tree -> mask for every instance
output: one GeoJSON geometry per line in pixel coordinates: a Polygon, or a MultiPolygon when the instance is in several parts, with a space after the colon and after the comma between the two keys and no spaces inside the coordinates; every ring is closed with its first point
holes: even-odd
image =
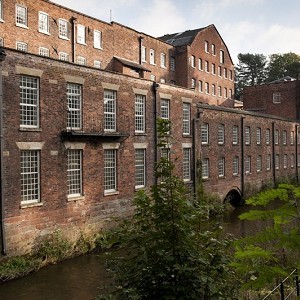
{"type": "Polygon", "coordinates": [[[248,236],[237,241],[235,254],[236,260],[233,264],[239,273],[243,275],[245,284],[243,288],[250,289],[266,287],[267,283],[275,284],[275,279],[285,277],[294,269],[300,266],[300,209],[299,205],[300,193],[300,187],[288,184],[279,184],[278,188],[272,189],[261,193],[247,200],[247,204],[260,207],[260,209],[253,209],[246,213],[240,215],[240,219],[252,221],[253,220],[265,223],[265,229],[253,236],[248,236]],[[276,205],[270,207],[271,202],[276,205]]]}
{"type": "MultiPolygon", "coordinates": [[[[174,165],[169,156],[163,156],[156,166],[157,183],[152,187],[150,195],[143,191],[138,192],[134,200],[135,210],[132,218],[122,223],[119,235],[121,251],[127,255],[116,259],[113,269],[116,277],[116,290],[113,296],[117,299],[190,299],[234,299],[233,292],[238,286],[230,283],[236,278],[232,275],[232,270],[229,266],[229,256],[230,239],[220,239],[218,231],[199,230],[205,221],[206,210],[200,210],[199,206],[189,194],[182,180],[173,174],[174,165]]],[[[165,120],[158,120],[159,148],[167,149],[171,142],[169,133],[171,129],[170,122],[165,120]]]]}
{"type": "Polygon", "coordinates": [[[289,76],[297,79],[300,73],[300,56],[294,53],[290,52],[289,53],[281,54],[274,54],[270,55],[269,60],[269,62],[267,70],[267,82],[271,82],[272,81],[277,80],[286,76],[289,76]]]}
{"type": "Polygon", "coordinates": [[[235,92],[237,99],[241,96],[243,88],[246,86],[251,86],[264,83],[266,78],[266,71],[267,57],[262,54],[252,54],[248,53],[244,54],[240,53],[239,52],[238,57],[239,62],[236,68],[236,92],[235,92]]]}

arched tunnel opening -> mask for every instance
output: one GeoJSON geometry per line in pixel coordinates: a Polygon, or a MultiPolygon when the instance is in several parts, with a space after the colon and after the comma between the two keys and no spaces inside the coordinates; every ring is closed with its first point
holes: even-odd
{"type": "Polygon", "coordinates": [[[241,194],[238,190],[234,189],[233,189],[229,192],[228,192],[224,200],[224,203],[230,203],[233,207],[237,207],[242,205],[244,202],[243,198],[242,198],[241,194]]]}

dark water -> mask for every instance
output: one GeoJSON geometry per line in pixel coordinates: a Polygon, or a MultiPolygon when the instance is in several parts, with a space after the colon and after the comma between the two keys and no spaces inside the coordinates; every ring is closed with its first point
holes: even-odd
{"type": "MultiPolygon", "coordinates": [[[[110,282],[109,274],[106,270],[105,262],[107,257],[104,252],[103,254],[91,254],[78,257],[59,263],[59,264],[46,267],[37,272],[20,279],[4,283],[0,285],[0,300],[88,300],[93,299],[98,295],[105,291],[110,282]]],[[[243,212],[248,211],[248,207],[245,206],[230,210],[223,219],[225,232],[231,233],[237,237],[255,233],[261,229],[264,225],[252,222],[239,220],[238,216],[243,212]]]]}
{"type": "Polygon", "coordinates": [[[3,300],[88,300],[93,299],[98,295],[108,286],[110,281],[105,266],[106,257],[104,253],[100,255],[91,254],[78,257],[62,262],[61,263],[43,268],[37,272],[20,279],[4,283],[0,285],[0,299],[3,300]]]}

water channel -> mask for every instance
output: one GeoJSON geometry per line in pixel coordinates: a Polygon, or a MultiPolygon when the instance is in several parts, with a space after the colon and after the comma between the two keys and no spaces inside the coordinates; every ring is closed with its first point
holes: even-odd
{"type": "MultiPolygon", "coordinates": [[[[37,272],[20,279],[4,283],[0,285],[0,300],[88,300],[93,299],[98,295],[102,293],[109,284],[110,281],[109,274],[106,270],[106,256],[103,252],[102,254],[90,254],[64,261],[56,265],[53,265],[43,268],[37,272]]],[[[239,221],[238,215],[248,209],[243,206],[230,211],[225,218],[225,228],[226,232],[234,234],[236,236],[243,236],[249,232],[259,230],[255,224],[254,228],[252,222],[250,227],[245,221],[239,221]]]]}

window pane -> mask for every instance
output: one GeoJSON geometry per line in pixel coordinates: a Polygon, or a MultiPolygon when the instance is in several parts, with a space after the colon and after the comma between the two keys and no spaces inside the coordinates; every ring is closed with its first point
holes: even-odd
{"type": "Polygon", "coordinates": [[[68,150],[67,157],[67,175],[68,191],[68,195],[82,195],[82,150],[68,150]]]}
{"type": "Polygon", "coordinates": [[[144,187],[145,185],[145,153],[146,153],[145,149],[135,149],[135,186],[138,187],[144,187]]]}
{"type": "Polygon", "coordinates": [[[82,115],[82,111],[81,113],[82,107],[82,97],[81,86],[77,84],[68,83],[67,86],[67,95],[68,113],[67,124],[67,128],[72,129],[81,129],[82,125],[81,126],[82,115]]]}
{"type": "Polygon", "coordinates": [[[116,150],[106,149],[108,150],[104,150],[104,187],[105,191],[116,191],[117,186],[116,185],[116,150]]]}
{"type": "Polygon", "coordinates": [[[145,131],[145,96],[143,95],[135,95],[135,131],[140,133],[144,133],[145,131]]]}
{"type": "Polygon", "coordinates": [[[104,90],[104,130],[106,131],[115,132],[116,130],[116,92],[111,90],[104,90]]]}

